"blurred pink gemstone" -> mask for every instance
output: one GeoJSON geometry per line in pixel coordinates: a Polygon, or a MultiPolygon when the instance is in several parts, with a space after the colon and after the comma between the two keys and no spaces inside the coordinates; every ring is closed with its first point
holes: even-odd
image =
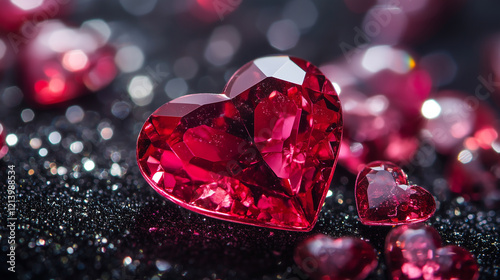
{"type": "Polygon", "coordinates": [[[486,104],[481,103],[475,110],[476,119],[473,130],[470,136],[464,139],[462,143],[457,149],[453,157],[449,161],[447,165],[447,172],[448,183],[451,191],[464,197],[465,199],[479,201],[485,201],[488,207],[493,208],[497,208],[498,195],[495,194],[499,191],[500,181],[500,124],[496,119],[496,113],[486,104]]]}
{"type": "Polygon", "coordinates": [[[372,42],[383,44],[389,44],[412,43],[425,39],[438,29],[435,27],[438,26],[462,4],[463,0],[457,1],[450,0],[438,1],[427,0],[417,1],[402,1],[378,0],[377,5],[373,6],[366,14],[362,26],[365,36],[372,42]]]}
{"type": "Polygon", "coordinates": [[[28,41],[30,39],[35,25],[45,20],[59,16],[67,12],[71,4],[72,0],[0,0],[0,28],[9,31],[21,31],[18,33],[10,33],[9,37],[14,40],[19,39],[28,41]],[[19,30],[24,22],[26,25],[25,29],[19,30]]]}
{"type": "Polygon", "coordinates": [[[37,35],[22,50],[19,56],[22,66],[21,70],[24,77],[28,101],[44,106],[62,103],[83,95],[91,91],[96,91],[105,87],[113,80],[118,72],[114,63],[114,49],[105,43],[107,39],[95,30],[88,28],[77,28],[69,27],[58,21],[50,21],[40,24],[37,35]]]}
{"type": "Polygon", "coordinates": [[[473,132],[476,115],[475,114],[475,109],[471,107],[470,98],[464,93],[456,91],[441,91],[435,95],[430,103],[427,103],[422,109],[423,116],[427,118],[424,128],[424,137],[428,138],[434,145],[437,151],[444,154],[449,154],[456,150],[463,140],[473,132]]]}
{"type": "Polygon", "coordinates": [[[340,97],[343,104],[346,133],[345,138],[351,148],[343,147],[339,158],[340,164],[356,174],[362,164],[375,160],[388,160],[400,163],[404,163],[410,161],[419,146],[418,136],[422,123],[420,112],[422,104],[428,96],[432,87],[432,82],[428,73],[417,66],[415,58],[407,51],[390,46],[369,46],[362,49],[349,52],[340,62],[325,65],[321,68],[326,74],[341,90],[340,97]]]}
{"type": "Polygon", "coordinates": [[[368,242],[352,237],[343,237],[335,239],[322,234],[317,234],[300,243],[295,250],[294,259],[296,264],[313,279],[318,280],[322,280],[326,279],[333,280],[363,280],[376,268],[378,263],[376,253],[374,249],[368,242]]]}
{"type": "Polygon", "coordinates": [[[190,210],[216,218],[247,224],[273,228],[302,231],[310,231],[317,219],[332,178],[338,154],[343,125],[340,103],[332,85],[315,66],[301,59],[285,56],[272,56],[257,59],[241,67],[228,82],[223,94],[195,94],[181,97],[164,104],[149,117],[141,130],[137,145],[137,159],[142,175],[155,190],[168,199],[190,210]]]}
{"type": "Polygon", "coordinates": [[[3,125],[0,122],[0,159],[4,157],[7,153],[8,152],[8,148],[6,142],[6,131],[3,125]]]}
{"type": "Polygon", "coordinates": [[[465,249],[455,246],[451,246],[441,247],[441,239],[436,230],[431,227],[420,224],[413,225],[405,225],[395,228],[388,234],[385,244],[385,253],[387,262],[392,278],[398,280],[421,279],[433,279],[450,280],[454,279],[467,280],[475,280],[479,278],[478,265],[472,255],[465,249]]]}
{"type": "Polygon", "coordinates": [[[395,225],[421,222],[430,218],[434,213],[436,209],[436,204],[432,195],[426,190],[421,187],[414,185],[410,185],[406,175],[400,167],[390,162],[384,162],[379,161],[368,164],[358,175],[355,187],[355,195],[359,218],[362,223],[368,225],[395,225]]]}

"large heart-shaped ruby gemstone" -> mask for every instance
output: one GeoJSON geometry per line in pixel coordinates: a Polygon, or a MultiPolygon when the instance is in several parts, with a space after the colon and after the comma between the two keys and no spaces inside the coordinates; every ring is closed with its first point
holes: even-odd
{"type": "Polygon", "coordinates": [[[271,56],[257,59],[246,64],[233,75],[222,94],[195,94],[181,97],[164,104],[151,115],[142,128],[137,145],[137,159],[142,174],[153,188],[163,196],[183,207],[212,217],[251,225],[290,230],[307,231],[314,226],[331,180],[337,159],[343,126],[340,102],[332,85],[316,67],[304,60],[286,56],[271,56]]]}

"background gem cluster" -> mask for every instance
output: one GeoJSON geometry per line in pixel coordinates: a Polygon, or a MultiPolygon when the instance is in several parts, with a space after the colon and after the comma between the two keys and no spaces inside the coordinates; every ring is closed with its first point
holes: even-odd
{"type": "MultiPolygon", "coordinates": [[[[5,185],[8,165],[15,165],[18,184],[16,270],[21,279],[306,279],[293,260],[293,249],[303,240],[317,232],[334,237],[353,236],[367,240],[378,251],[379,265],[367,279],[390,279],[383,255],[385,237],[391,228],[363,226],[358,219],[354,197],[355,173],[361,164],[374,160],[392,160],[403,166],[413,183],[426,187],[437,199],[437,212],[427,223],[438,231],[445,245],[453,244],[467,249],[477,258],[482,279],[500,279],[500,202],[499,81],[500,35],[499,4],[481,1],[424,1],[392,7],[385,5],[392,1],[245,1],[215,0],[133,1],[61,0],[39,1],[42,5],[16,17],[10,8],[21,3],[15,0],[0,0],[0,48],[0,181],[5,185]],[[317,225],[309,234],[253,227],[220,221],[194,214],[167,201],[154,192],[143,179],[136,164],[135,147],[137,136],[146,118],[163,103],[185,94],[199,92],[221,92],[224,85],[237,68],[256,57],[278,53],[302,57],[319,66],[338,90],[345,114],[346,132],[338,166],[317,225]],[[47,18],[56,18],[59,30],[89,39],[69,51],[64,37],[52,36],[57,50],[64,49],[63,55],[42,56],[31,52],[39,36],[26,30],[47,18]],[[36,94],[61,92],[72,87],[73,98],[50,103],[35,99],[36,94]],[[26,70],[44,68],[58,71],[35,72],[26,70]]],[[[0,198],[2,210],[0,266],[2,279],[6,279],[7,229],[3,218],[7,211],[5,189],[0,198]]]]}

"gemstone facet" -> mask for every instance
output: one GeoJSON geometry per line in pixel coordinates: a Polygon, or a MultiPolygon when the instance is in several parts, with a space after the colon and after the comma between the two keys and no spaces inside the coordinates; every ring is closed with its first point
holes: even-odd
{"type": "Polygon", "coordinates": [[[332,85],[316,67],[304,60],[286,56],[274,56],[257,59],[245,65],[233,75],[222,94],[194,94],[178,98],[163,105],[151,115],[142,128],[138,141],[137,158],[141,172],[151,186],[164,197],[190,210],[216,218],[247,224],[288,230],[307,231],[314,226],[328,189],[336,163],[343,127],[340,103],[332,85]]]}
{"type": "Polygon", "coordinates": [[[386,238],[385,251],[386,258],[392,278],[400,280],[407,279],[436,279],[449,280],[453,279],[470,280],[476,280],[479,276],[477,263],[471,254],[466,250],[457,246],[449,246],[441,247],[441,239],[436,230],[431,227],[420,224],[401,226],[392,230],[386,238]]]}
{"type": "Polygon", "coordinates": [[[374,249],[368,242],[352,237],[344,237],[333,239],[328,236],[322,234],[318,234],[303,241],[295,250],[294,259],[296,264],[313,279],[348,280],[360,280],[364,279],[377,267],[378,263],[376,253],[374,249]]]}
{"type": "Polygon", "coordinates": [[[425,221],[433,215],[436,209],[436,204],[434,198],[428,191],[421,187],[414,185],[410,185],[407,176],[400,167],[390,162],[377,161],[369,164],[359,173],[356,181],[355,192],[356,201],[359,217],[361,222],[366,225],[394,225],[414,223],[425,221]]]}

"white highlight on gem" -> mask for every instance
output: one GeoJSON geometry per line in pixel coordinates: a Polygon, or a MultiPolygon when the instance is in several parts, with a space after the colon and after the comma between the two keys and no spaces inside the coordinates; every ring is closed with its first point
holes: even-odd
{"type": "Polygon", "coordinates": [[[424,117],[428,119],[434,119],[438,117],[440,115],[441,111],[441,107],[439,103],[435,100],[433,99],[429,99],[424,102],[421,109],[421,112],[424,117]]]}
{"type": "Polygon", "coordinates": [[[11,3],[24,10],[31,10],[39,7],[43,4],[44,0],[10,0],[11,2],[11,3]]]}
{"type": "Polygon", "coordinates": [[[15,146],[18,142],[18,137],[14,134],[10,134],[6,136],[6,142],[8,146],[15,146]]]}

